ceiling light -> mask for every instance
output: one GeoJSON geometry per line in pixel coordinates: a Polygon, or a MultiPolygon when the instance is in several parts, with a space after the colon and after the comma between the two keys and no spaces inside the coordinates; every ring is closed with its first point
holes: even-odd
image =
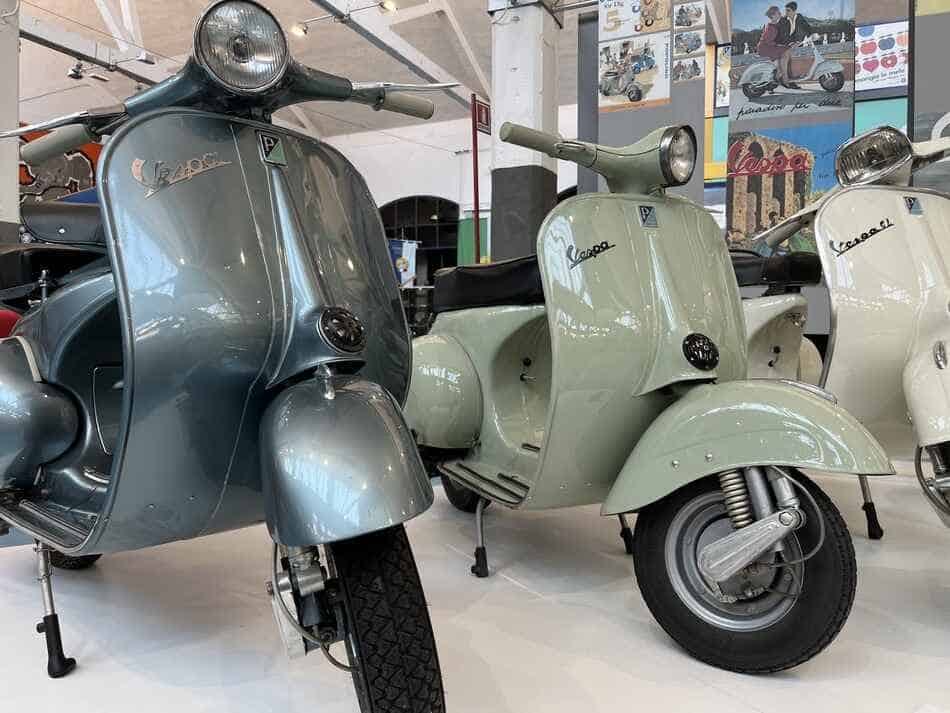
{"type": "Polygon", "coordinates": [[[305,37],[308,33],[308,27],[307,23],[303,22],[298,22],[291,27],[291,33],[299,37],[305,37]]]}
{"type": "Polygon", "coordinates": [[[394,0],[383,0],[377,4],[381,10],[387,13],[392,13],[397,11],[397,6],[394,0]]]}
{"type": "Polygon", "coordinates": [[[377,8],[382,12],[388,14],[395,13],[399,8],[394,0],[381,0],[372,4],[350,9],[344,15],[328,14],[300,21],[295,24],[291,27],[291,33],[298,37],[305,37],[308,33],[309,25],[320,21],[329,20],[336,22],[344,23],[348,22],[352,14],[372,9],[377,8]]]}

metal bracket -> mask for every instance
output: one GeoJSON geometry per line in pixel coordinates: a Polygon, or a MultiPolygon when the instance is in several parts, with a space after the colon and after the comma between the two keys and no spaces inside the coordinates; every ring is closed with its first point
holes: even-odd
{"type": "Polygon", "coordinates": [[[795,509],[781,510],[742,528],[721,539],[706,545],[701,551],[698,558],[698,565],[701,573],[710,581],[719,583],[727,580],[755,561],[780,541],[804,524],[804,518],[801,512],[795,509]]]}
{"type": "Polygon", "coordinates": [[[558,0],[488,0],[488,14],[493,15],[497,12],[538,5],[542,6],[552,17],[557,22],[560,29],[563,29],[563,13],[557,6],[558,0]]]}

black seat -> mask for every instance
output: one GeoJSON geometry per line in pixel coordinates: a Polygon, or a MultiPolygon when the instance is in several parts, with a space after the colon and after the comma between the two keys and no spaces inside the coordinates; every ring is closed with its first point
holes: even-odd
{"type": "Polygon", "coordinates": [[[39,280],[42,272],[46,270],[50,279],[57,280],[71,272],[85,266],[98,259],[105,259],[104,250],[94,250],[77,246],[57,245],[50,245],[39,243],[0,245],[0,290],[31,284],[39,280]]]}
{"type": "Polygon", "coordinates": [[[494,306],[544,304],[544,298],[537,256],[530,256],[484,265],[463,266],[439,269],[434,276],[433,313],[438,313],[471,308],[494,306]]]}
{"type": "Polygon", "coordinates": [[[750,251],[732,250],[730,255],[739,287],[758,286],[795,287],[820,283],[822,275],[820,258],[816,253],[796,252],[765,257],[750,251]]]}
{"type": "Polygon", "coordinates": [[[40,241],[68,245],[86,245],[105,246],[105,238],[103,230],[101,212],[98,205],[55,202],[28,203],[21,207],[21,219],[23,230],[35,239],[40,241]]]}

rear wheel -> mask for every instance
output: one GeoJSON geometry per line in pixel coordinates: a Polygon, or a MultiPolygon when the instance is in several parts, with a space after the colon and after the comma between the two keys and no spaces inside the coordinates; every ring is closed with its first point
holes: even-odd
{"type": "Polygon", "coordinates": [[[331,564],[340,583],[340,593],[347,623],[346,647],[361,713],[444,713],[445,707],[442,680],[434,637],[422,586],[404,526],[398,526],[327,546],[331,564]]]}
{"type": "Polygon", "coordinates": [[[842,71],[821,76],[819,82],[822,88],[823,89],[828,92],[838,92],[844,85],[845,80],[842,71]]]}
{"type": "Polygon", "coordinates": [[[454,481],[444,474],[440,474],[441,481],[443,485],[443,489],[449,501],[458,510],[469,513],[475,513],[480,497],[476,492],[454,481]]]}
{"type": "Polygon", "coordinates": [[[750,99],[760,98],[765,92],[765,87],[760,87],[749,84],[743,84],[741,88],[746,97],[750,99]]]}
{"type": "Polygon", "coordinates": [[[50,561],[53,567],[65,570],[83,570],[94,566],[102,555],[91,555],[71,557],[54,550],[50,550],[50,561]]]}
{"type": "Polygon", "coordinates": [[[638,513],[634,538],[634,559],[636,575],[644,600],[661,627],[694,657],[719,668],[746,673],[765,673],[783,670],[805,662],[823,650],[838,634],[850,613],[856,586],[856,562],[851,540],[842,517],[828,497],[800,472],[793,475],[808,491],[816,504],[799,492],[806,523],[783,541],[784,552],[750,567],[720,585],[721,592],[715,592],[700,573],[697,561],[702,547],[733,532],[717,478],[706,478],[684,487],[638,513]],[[822,521],[825,529],[825,540],[816,553],[802,563],[801,558],[818,546],[822,521]]]}

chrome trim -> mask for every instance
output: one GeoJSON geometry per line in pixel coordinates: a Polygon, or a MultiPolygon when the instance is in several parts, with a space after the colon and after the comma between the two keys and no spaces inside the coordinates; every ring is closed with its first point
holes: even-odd
{"type": "Polygon", "coordinates": [[[18,137],[37,131],[47,131],[65,126],[82,123],[91,116],[87,110],[82,110],[50,119],[41,122],[20,127],[8,131],[0,132],[0,139],[18,137]]]}
{"type": "Polygon", "coordinates": [[[279,30],[284,44],[285,51],[284,60],[279,70],[271,81],[255,89],[242,89],[225,83],[206,63],[199,40],[199,34],[206,17],[213,10],[219,6],[235,0],[218,0],[209,5],[201,14],[195,24],[193,35],[193,50],[192,55],[196,62],[214,82],[228,91],[243,96],[256,96],[271,89],[284,79],[291,61],[291,55],[290,48],[286,33],[280,23],[270,10],[254,0],[242,0],[256,6],[271,18],[279,30]]]}
{"type": "Polygon", "coordinates": [[[698,162],[698,147],[695,133],[691,126],[687,125],[669,127],[664,133],[660,140],[658,148],[659,152],[660,165],[666,187],[676,187],[684,185],[690,181],[692,177],[698,162]],[[669,154],[670,146],[675,136],[681,130],[687,131],[692,142],[693,146],[694,158],[692,167],[687,177],[684,181],[680,182],[673,177],[670,167],[670,158],[669,154]]]}
{"type": "Polygon", "coordinates": [[[913,145],[905,133],[891,126],[882,126],[865,132],[846,141],[837,149],[835,157],[835,175],[840,185],[844,187],[850,187],[866,185],[875,183],[907,166],[914,161],[914,152],[913,145]],[[842,177],[842,171],[840,167],[841,154],[847,148],[873,134],[880,133],[885,133],[889,130],[896,133],[903,137],[906,146],[909,150],[907,155],[899,162],[885,169],[875,171],[872,175],[865,179],[847,183],[842,177]]]}

